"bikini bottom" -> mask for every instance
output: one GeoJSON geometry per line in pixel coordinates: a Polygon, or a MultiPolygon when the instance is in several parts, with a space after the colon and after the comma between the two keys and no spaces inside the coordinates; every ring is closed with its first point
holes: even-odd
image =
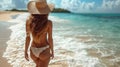
{"type": "Polygon", "coordinates": [[[33,54],[37,57],[39,57],[40,53],[41,53],[48,48],[49,48],[49,45],[46,45],[48,46],[38,48],[34,47],[32,47],[30,48],[33,54]]]}

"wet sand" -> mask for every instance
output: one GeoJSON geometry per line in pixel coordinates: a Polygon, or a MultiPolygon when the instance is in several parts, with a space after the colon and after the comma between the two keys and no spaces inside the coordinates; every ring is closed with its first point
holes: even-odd
{"type": "Polygon", "coordinates": [[[0,67],[12,67],[12,65],[11,65],[7,62],[6,58],[4,58],[2,57],[4,52],[5,52],[7,45],[6,43],[9,39],[10,33],[11,35],[11,30],[7,28],[11,27],[9,26],[13,24],[8,22],[6,22],[12,19],[11,15],[12,16],[17,14],[21,14],[24,12],[18,12],[4,11],[0,11],[0,67]]]}
{"type": "Polygon", "coordinates": [[[10,39],[9,38],[11,32],[8,28],[10,25],[11,24],[6,22],[0,21],[0,67],[13,67],[9,64],[8,63],[6,59],[2,57],[4,52],[5,52],[5,50],[7,46],[6,42],[10,39]]]}

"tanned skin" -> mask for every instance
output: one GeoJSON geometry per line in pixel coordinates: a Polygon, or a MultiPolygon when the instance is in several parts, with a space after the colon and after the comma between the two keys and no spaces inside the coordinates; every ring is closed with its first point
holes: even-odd
{"type": "MultiPolygon", "coordinates": [[[[50,47],[44,51],[39,55],[39,57],[34,56],[34,55],[30,49],[30,55],[34,62],[35,62],[36,66],[37,67],[48,67],[49,62],[50,60],[50,56],[53,60],[54,56],[53,42],[52,33],[52,21],[48,20],[47,25],[45,30],[44,28],[44,32],[46,32],[40,35],[43,35],[38,38],[35,38],[33,35],[32,38],[33,38],[31,46],[34,47],[38,47],[39,48],[44,46],[49,45],[50,47]],[[37,45],[33,44],[36,43],[37,43],[37,45]],[[48,35],[48,40],[47,38],[48,35]],[[39,38],[39,42],[38,40],[39,38]]],[[[29,61],[28,53],[27,53],[29,45],[30,45],[31,37],[30,39],[31,29],[30,27],[31,21],[32,16],[31,16],[27,19],[26,24],[26,35],[25,50],[25,59],[29,61]]]]}

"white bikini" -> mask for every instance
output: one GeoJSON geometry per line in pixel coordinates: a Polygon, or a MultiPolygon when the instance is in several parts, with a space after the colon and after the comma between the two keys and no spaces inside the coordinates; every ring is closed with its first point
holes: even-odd
{"type": "Polygon", "coordinates": [[[39,48],[33,47],[30,48],[33,54],[37,57],[39,57],[40,53],[41,53],[48,48],[49,48],[49,45],[47,45],[47,46],[39,48]]]}

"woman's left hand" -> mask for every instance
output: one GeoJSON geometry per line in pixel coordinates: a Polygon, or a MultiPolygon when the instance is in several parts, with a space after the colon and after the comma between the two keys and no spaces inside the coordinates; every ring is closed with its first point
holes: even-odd
{"type": "Polygon", "coordinates": [[[28,62],[29,60],[28,53],[25,53],[25,58],[28,62]]]}

